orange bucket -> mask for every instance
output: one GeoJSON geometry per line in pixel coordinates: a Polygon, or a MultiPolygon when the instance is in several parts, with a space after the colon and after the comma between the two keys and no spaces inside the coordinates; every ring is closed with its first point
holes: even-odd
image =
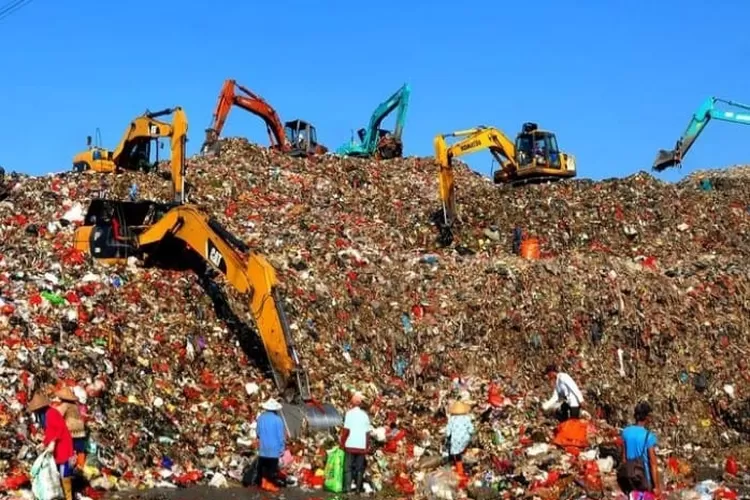
{"type": "Polygon", "coordinates": [[[532,260],[538,260],[540,257],[540,251],[539,240],[536,238],[529,238],[522,241],[520,247],[520,256],[525,259],[532,260]]]}

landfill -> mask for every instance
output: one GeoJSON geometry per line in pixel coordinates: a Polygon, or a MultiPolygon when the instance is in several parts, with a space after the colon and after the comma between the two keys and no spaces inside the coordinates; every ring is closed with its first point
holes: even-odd
{"type": "MultiPolygon", "coordinates": [[[[642,172],[621,179],[564,181],[547,185],[499,187],[460,164],[455,169],[460,220],[450,247],[438,245],[437,163],[416,157],[382,161],[324,155],[300,160],[234,138],[222,140],[220,157],[190,157],[187,167],[188,201],[214,217],[275,266],[283,288],[284,304],[315,398],[345,410],[352,391],[363,392],[374,428],[375,446],[368,462],[367,487],[381,495],[441,498],[595,498],[615,496],[618,430],[632,421],[633,405],[647,399],[654,409],[653,431],[659,436],[660,462],[670,498],[738,498],[750,478],[744,467],[750,466],[750,422],[748,310],[750,306],[750,220],[748,168],[702,172],[670,185],[642,172]],[[590,446],[575,451],[554,444],[555,422],[539,409],[552,391],[543,368],[554,362],[584,389],[590,446]],[[462,489],[448,467],[441,435],[447,405],[458,398],[471,403],[478,433],[465,458],[471,481],[462,489]],[[526,259],[513,252],[516,229],[539,241],[540,258],[526,259]]],[[[24,408],[34,391],[67,384],[87,406],[91,441],[86,472],[91,497],[106,491],[199,485],[226,487],[238,482],[253,450],[260,403],[277,392],[256,362],[258,350],[246,302],[219,278],[210,280],[189,271],[150,268],[133,259],[123,266],[105,266],[73,249],[73,232],[92,198],[171,200],[171,183],[165,176],[140,173],[109,175],[71,172],[37,177],[9,174],[0,208],[0,474],[0,489],[24,498],[24,479],[35,456],[24,408]]],[[[282,463],[299,488],[319,489],[327,451],[336,445],[336,437],[318,432],[291,443],[282,463]]]]}

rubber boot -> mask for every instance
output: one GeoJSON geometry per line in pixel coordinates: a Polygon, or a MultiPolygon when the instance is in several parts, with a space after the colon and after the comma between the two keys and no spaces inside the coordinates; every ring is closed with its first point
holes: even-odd
{"type": "Polygon", "coordinates": [[[261,489],[265,491],[272,492],[277,492],[279,491],[279,487],[274,484],[270,481],[264,478],[261,481],[261,489]]]}
{"type": "Polygon", "coordinates": [[[459,488],[464,489],[468,482],[468,477],[465,475],[463,463],[459,461],[455,463],[455,470],[459,480],[459,488]]]}
{"type": "Polygon", "coordinates": [[[76,456],[76,468],[82,470],[84,469],[86,462],[86,454],[83,452],[78,452],[76,456]]]}
{"type": "Polygon", "coordinates": [[[65,500],[73,500],[73,492],[72,477],[66,477],[61,480],[64,493],[65,500]]]}

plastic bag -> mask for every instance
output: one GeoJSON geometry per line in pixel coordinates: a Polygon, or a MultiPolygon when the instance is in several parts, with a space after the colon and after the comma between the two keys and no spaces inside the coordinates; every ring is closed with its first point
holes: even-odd
{"type": "Polygon", "coordinates": [[[340,447],[336,447],[329,451],[328,454],[325,470],[325,477],[324,486],[326,490],[336,493],[342,492],[343,488],[344,463],[345,457],[345,453],[340,447]]]}
{"type": "Polygon", "coordinates": [[[458,492],[459,478],[452,469],[446,467],[433,472],[425,476],[423,486],[423,493],[425,497],[432,500],[437,499],[449,499],[456,498],[458,492]]]}
{"type": "Polygon", "coordinates": [[[244,487],[254,486],[257,482],[258,476],[258,458],[256,457],[244,468],[241,482],[244,487]]]}
{"type": "Polygon", "coordinates": [[[37,458],[32,466],[30,473],[32,480],[32,492],[37,500],[53,500],[62,499],[64,496],[59,473],[53,457],[47,450],[37,458]]]}

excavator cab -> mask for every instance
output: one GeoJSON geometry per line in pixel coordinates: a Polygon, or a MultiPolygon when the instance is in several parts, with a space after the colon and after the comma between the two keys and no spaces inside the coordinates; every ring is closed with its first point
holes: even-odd
{"type": "MultiPolygon", "coordinates": [[[[523,124],[521,132],[517,135],[515,144],[517,169],[515,176],[519,182],[544,182],[575,176],[575,167],[572,159],[561,152],[558,146],[556,135],[552,132],[539,129],[536,123],[528,122],[523,124]]],[[[500,183],[503,172],[495,172],[495,182],[500,183]]]]}
{"type": "Polygon", "coordinates": [[[207,128],[204,133],[206,134],[204,143],[201,148],[201,154],[209,156],[219,156],[220,152],[220,147],[219,136],[217,132],[214,128],[207,128]]]}
{"type": "Polygon", "coordinates": [[[85,216],[83,225],[76,230],[74,248],[84,252],[90,252],[93,257],[109,263],[123,262],[138,249],[134,244],[136,237],[143,229],[156,222],[170,208],[166,205],[150,201],[142,201],[132,202],[95,198],[91,202],[85,216]]]}
{"type": "Polygon", "coordinates": [[[317,140],[316,129],[313,125],[300,119],[285,122],[284,132],[286,140],[291,148],[288,154],[294,157],[302,157],[313,154],[324,154],[328,149],[318,144],[317,140]]]}

